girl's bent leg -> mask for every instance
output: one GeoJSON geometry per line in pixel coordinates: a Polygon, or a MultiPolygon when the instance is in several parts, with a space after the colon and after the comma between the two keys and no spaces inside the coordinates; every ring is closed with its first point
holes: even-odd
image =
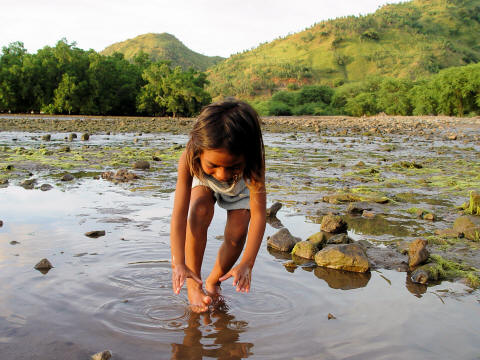
{"type": "MultiPolygon", "coordinates": [[[[197,186],[192,189],[191,195],[189,215],[187,226],[185,249],[185,258],[186,264],[197,276],[201,278],[201,269],[207,238],[207,231],[213,217],[215,200],[212,191],[206,187],[202,186],[197,186]]],[[[207,311],[209,305],[212,301],[211,297],[205,294],[200,284],[191,279],[187,279],[188,296],[191,307],[194,312],[202,312],[207,311]]]]}
{"type": "Polygon", "coordinates": [[[214,296],[219,294],[219,278],[228,272],[233,266],[239,257],[243,249],[247,235],[250,218],[250,211],[246,209],[240,209],[236,210],[229,210],[227,213],[227,221],[224,236],[224,241],[220,247],[214,267],[211,273],[205,283],[207,291],[214,296]]]}

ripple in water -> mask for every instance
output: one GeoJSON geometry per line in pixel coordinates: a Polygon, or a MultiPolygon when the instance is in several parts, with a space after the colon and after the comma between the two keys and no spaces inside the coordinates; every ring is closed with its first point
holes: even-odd
{"type": "Polygon", "coordinates": [[[121,299],[112,300],[102,305],[97,311],[97,315],[102,321],[104,325],[113,331],[132,336],[140,337],[144,339],[158,339],[159,334],[166,330],[182,330],[188,327],[188,304],[183,297],[173,295],[170,284],[170,264],[156,261],[131,264],[113,273],[109,278],[111,285],[120,289],[121,299]]]}

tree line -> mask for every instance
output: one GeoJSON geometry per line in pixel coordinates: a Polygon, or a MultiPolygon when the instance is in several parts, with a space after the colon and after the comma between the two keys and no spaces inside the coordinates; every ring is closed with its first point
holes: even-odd
{"type": "Polygon", "coordinates": [[[0,112],[24,113],[33,111],[51,114],[118,115],[193,116],[205,105],[211,102],[211,97],[204,89],[208,82],[205,74],[192,69],[183,71],[180,67],[172,68],[169,62],[152,62],[146,53],[139,54],[130,63],[119,53],[109,56],[104,56],[92,50],[85,51],[62,39],[53,47],[46,46],[34,54],[27,53],[22,42],[15,42],[3,48],[0,57],[0,112]]]}
{"type": "MultiPolygon", "coordinates": [[[[0,57],[0,112],[24,113],[32,111],[53,114],[177,116],[195,116],[205,104],[212,102],[211,96],[205,89],[209,82],[205,73],[190,69],[184,71],[180,67],[172,68],[169,62],[152,62],[147,54],[141,53],[128,62],[120,52],[108,57],[91,50],[85,51],[62,39],[53,47],[46,46],[33,55],[28,53],[20,41],[3,48],[0,57]]],[[[363,81],[346,83],[334,88],[324,85],[287,86],[285,90],[277,91],[267,100],[250,99],[252,104],[261,115],[350,115],[354,116],[373,115],[382,112],[391,115],[432,115],[471,116],[480,115],[480,63],[463,66],[447,68],[427,78],[416,81],[389,77],[370,77],[363,81]]]]}
{"type": "Polygon", "coordinates": [[[463,66],[447,68],[432,76],[416,81],[387,77],[370,77],[363,81],[347,83],[333,89],[324,85],[307,85],[299,89],[278,91],[268,101],[257,101],[253,103],[257,110],[263,115],[349,115],[353,116],[372,115],[380,113],[391,115],[428,115],[473,116],[480,115],[480,63],[463,66]]]}

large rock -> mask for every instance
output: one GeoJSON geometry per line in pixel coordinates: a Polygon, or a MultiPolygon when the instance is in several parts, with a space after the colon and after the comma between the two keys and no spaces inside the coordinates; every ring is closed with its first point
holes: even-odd
{"type": "Polygon", "coordinates": [[[294,255],[307,259],[313,259],[315,254],[318,250],[316,246],[312,243],[308,241],[301,241],[296,243],[292,251],[292,255],[294,255]]]}
{"type": "Polygon", "coordinates": [[[371,272],[359,273],[354,272],[337,270],[319,266],[314,269],[314,275],[318,278],[323,280],[327,283],[330,288],[336,289],[349,290],[364,287],[367,285],[371,277],[371,272]]]}
{"type": "Polygon", "coordinates": [[[287,228],[282,228],[274,234],[267,238],[267,246],[280,251],[287,252],[291,252],[293,248],[297,242],[301,241],[301,239],[297,237],[292,236],[287,228]]]}
{"type": "Polygon", "coordinates": [[[329,268],[349,271],[358,272],[365,272],[370,269],[370,265],[363,248],[358,244],[354,243],[350,244],[332,245],[316,253],[315,258],[317,265],[329,268]]]}
{"type": "Polygon", "coordinates": [[[408,251],[409,261],[409,266],[412,268],[417,266],[427,261],[429,256],[429,253],[426,247],[428,242],[423,239],[416,239],[410,243],[408,251]]]}
{"type": "Polygon", "coordinates": [[[91,360],[107,360],[111,359],[112,356],[110,351],[108,350],[106,350],[95,354],[91,356],[91,360]]]}
{"type": "Polygon", "coordinates": [[[363,214],[364,211],[370,211],[372,210],[372,206],[371,203],[365,202],[352,202],[354,203],[350,203],[347,208],[347,213],[352,214],[359,214],[357,215],[363,214]]]}
{"type": "Polygon", "coordinates": [[[410,277],[412,282],[417,283],[423,284],[427,284],[430,281],[436,281],[440,279],[440,275],[437,268],[432,264],[427,264],[418,268],[414,271],[412,273],[410,277]]]}
{"type": "Polygon", "coordinates": [[[330,214],[323,216],[321,223],[321,230],[324,231],[331,233],[341,233],[346,231],[347,229],[347,224],[340,216],[331,214],[330,214]]]}
{"type": "Polygon", "coordinates": [[[326,232],[321,231],[314,234],[307,238],[307,242],[308,241],[315,245],[319,250],[323,248],[326,244],[328,240],[332,235],[330,233],[326,233],[326,232]]]}

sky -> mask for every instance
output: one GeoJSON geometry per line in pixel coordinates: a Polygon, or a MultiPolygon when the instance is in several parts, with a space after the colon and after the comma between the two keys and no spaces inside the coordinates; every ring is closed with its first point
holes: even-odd
{"type": "Polygon", "coordinates": [[[0,48],[16,41],[21,41],[30,54],[45,46],[54,46],[59,39],[66,38],[69,43],[75,42],[77,47],[85,50],[92,49],[100,51],[111,44],[133,38],[141,34],[166,32],[172,34],[192,50],[208,56],[226,56],[256,47],[260,44],[303,30],[318,22],[343,16],[353,15],[357,16],[375,12],[379,7],[389,3],[398,3],[402,0],[205,0],[3,0],[0,9],[0,48]]]}

